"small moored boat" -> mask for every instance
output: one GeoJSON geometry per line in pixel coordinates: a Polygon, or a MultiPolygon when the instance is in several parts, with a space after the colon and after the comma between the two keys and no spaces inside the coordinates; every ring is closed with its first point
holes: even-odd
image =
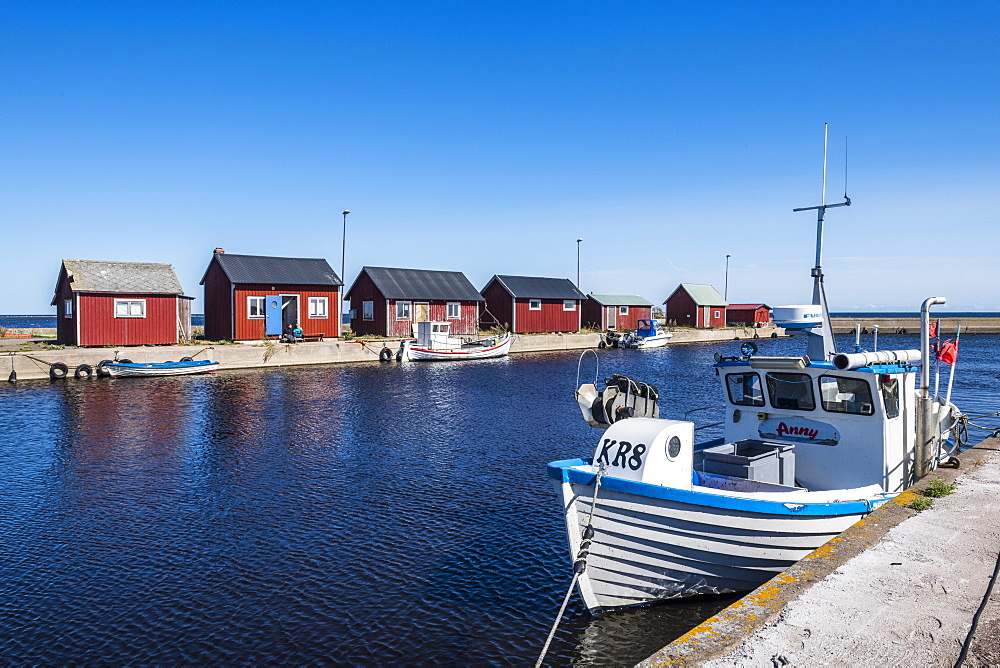
{"type": "Polygon", "coordinates": [[[145,377],[186,375],[213,372],[218,369],[219,363],[208,360],[192,360],[188,359],[176,362],[148,363],[116,362],[106,362],[101,366],[113,377],[145,377]]]}
{"type": "Polygon", "coordinates": [[[638,349],[662,347],[667,344],[672,337],[672,333],[661,328],[658,321],[654,319],[638,319],[636,331],[625,334],[622,338],[623,347],[638,349]]]}
{"type": "Polygon", "coordinates": [[[403,341],[396,359],[403,361],[412,361],[469,360],[501,357],[508,354],[512,340],[510,332],[473,341],[468,341],[450,336],[450,323],[438,321],[417,322],[418,329],[416,341],[403,341]]]}

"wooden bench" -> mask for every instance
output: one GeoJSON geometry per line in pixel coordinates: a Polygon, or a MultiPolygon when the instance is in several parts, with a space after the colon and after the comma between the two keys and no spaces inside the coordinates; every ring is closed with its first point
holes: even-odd
{"type": "Polygon", "coordinates": [[[314,334],[304,334],[301,339],[303,341],[320,341],[320,342],[324,341],[325,333],[318,333],[314,334]]]}

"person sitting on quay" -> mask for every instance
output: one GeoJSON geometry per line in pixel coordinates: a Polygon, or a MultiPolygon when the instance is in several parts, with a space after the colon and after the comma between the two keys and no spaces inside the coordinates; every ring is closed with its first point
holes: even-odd
{"type": "Polygon", "coordinates": [[[303,341],[303,331],[300,325],[297,322],[292,330],[292,334],[294,341],[303,341]]]}

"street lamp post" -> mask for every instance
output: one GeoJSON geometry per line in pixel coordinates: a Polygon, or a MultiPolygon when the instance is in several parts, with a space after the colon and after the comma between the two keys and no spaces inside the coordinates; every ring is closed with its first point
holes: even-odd
{"type": "Polygon", "coordinates": [[[731,256],[730,254],[726,254],[726,265],[725,276],[724,299],[728,302],[728,280],[729,260],[731,256]]]}
{"type": "Polygon", "coordinates": [[[342,259],[341,276],[341,280],[346,282],[346,278],[344,274],[345,268],[346,235],[346,216],[351,213],[350,210],[345,209],[342,213],[343,217],[343,225],[342,248],[342,259]]]}
{"type": "Polygon", "coordinates": [[[580,289],[580,244],[583,240],[582,238],[578,238],[577,241],[577,288],[580,289]]]}

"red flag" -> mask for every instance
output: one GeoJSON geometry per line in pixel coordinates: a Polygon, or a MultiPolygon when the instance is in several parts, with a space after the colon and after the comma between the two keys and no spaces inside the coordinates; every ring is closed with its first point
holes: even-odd
{"type": "Polygon", "coordinates": [[[940,348],[937,354],[938,360],[944,364],[953,365],[957,359],[958,347],[958,341],[955,339],[949,339],[941,344],[940,348]]]}
{"type": "Polygon", "coordinates": [[[934,338],[938,337],[939,322],[936,321],[929,324],[929,338],[934,338]]]}

